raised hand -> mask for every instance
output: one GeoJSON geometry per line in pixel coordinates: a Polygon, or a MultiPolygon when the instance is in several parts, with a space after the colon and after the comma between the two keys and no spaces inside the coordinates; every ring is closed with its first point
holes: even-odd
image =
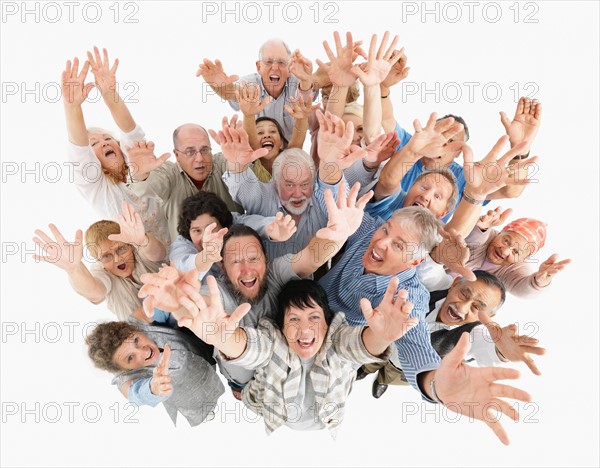
{"type": "Polygon", "coordinates": [[[68,242],[54,224],[49,225],[50,230],[54,236],[55,240],[40,230],[35,230],[36,237],[33,238],[34,243],[40,247],[43,253],[42,255],[34,255],[34,260],[38,262],[41,261],[55,265],[65,271],[70,272],[75,270],[82,264],[83,252],[83,234],[81,230],[77,230],[74,243],[68,242]]]}
{"type": "Polygon", "coordinates": [[[170,346],[166,344],[162,355],[158,364],[153,371],[153,376],[150,383],[151,393],[157,396],[168,396],[173,390],[169,373],[169,363],[171,352],[170,346]]]}
{"type": "Polygon", "coordinates": [[[285,242],[297,231],[296,223],[290,214],[284,216],[282,212],[278,212],[273,222],[266,226],[266,231],[269,237],[272,241],[285,242]]]}
{"type": "Polygon", "coordinates": [[[134,141],[132,147],[126,147],[128,163],[132,176],[136,180],[145,180],[148,176],[148,174],[156,169],[169,159],[171,153],[165,153],[159,157],[156,157],[154,153],[155,145],[152,141],[134,141]]]}
{"type": "Polygon", "coordinates": [[[541,375],[541,373],[530,355],[531,354],[541,355],[545,354],[546,350],[538,346],[539,340],[532,337],[518,335],[517,330],[517,325],[513,324],[503,327],[492,321],[487,312],[479,312],[479,320],[488,330],[497,349],[505,360],[513,362],[524,362],[535,375],[541,375]]]}
{"type": "Polygon", "coordinates": [[[480,230],[485,231],[491,228],[504,224],[513,211],[512,208],[502,211],[502,207],[497,207],[493,210],[488,210],[488,212],[480,217],[476,225],[480,230]]]}
{"type": "MultiPolygon", "coordinates": [[[[355,145],[351,145],[353,139],[354,131],[353,123],[351,121],[346,125],[342,119],[328,112],[323,113],[318,110],[316,114],[320,127],[318,138],[318,152],[321,165],[326,165],[331,164],[335,165],[335,170],[341,171],[349,167],[356,161],[365,157],[367,153],[365,150],[355,145]]],[[[324,172],[329,172],[326,167],[324,172]]]]}
{"type": "Polygon", "coordinates": [[[304,57],[298,49],[296,49],[291,56],[289,67],[289,71],[301,82],[312,82],[313,66],[312,62],[308,58],[304,57]]]}
{"type": "Polygon", "coordinates": [[[385,78],[381,83],[381,86],[389,89],[390,88],[406,78],[408,75],[410,68],[406,66],[407,62],[407,57],[404,52],[404,47],[398,51],[393,51],[399,55],[397,62],[393,64],[388,74],[385,78]]]}
{"type": "Polygon", "coordinates": [[[559,262],[558,259],[558,254],[553,254],[545,261],[541,264],[537,273],[534,274],[535,281],[540,287],[544,287],[550,284],[552,276],[561,271],[570,263],[571,263],[571,259],[566,259],[559,262]]]}
{"type": "Polygon", "coordinates": [[[229,122],[226,116],[222,121],[222,131],[217,132],[209,128],[209,135],[221,146],[222,154],[227,161],[229,170],[233,172],[243,172],[249,164],[262,157],[268,153],[268,149],[264,148],[253,150],[249,143],[248,135],[242,127],[242,122],[238,122],[238,118],[235,114],[229,122]]]}
{"type": "Polygon", "coordinates": [[[116,72],[120,61],[116,58],[111,68],[110,66],[108,54],[106,49],[103,49],[103,54],[101,58],[99,50],[95,45],[93,55],[89,50],[87,53],[88,60],[90,64],[92,72],[94,75],[96,86],[104,97],[107,93],[117,93],[116,72]]]}
{"type": "Polygon", "coordinates": [[[437,114],[432,112],[424,129],[417,118],[413,123],[415,133],[404,148],[404,152],[412,155],[415,160],[419,159],[423,157],[436,158],[448,153],[453,153],[462,149],[466,144],[461,141],[455,141],[448,144],[448,141],[458,135],[464,128],[462,124],[454,121],[454,118],[450,117],[437,122],[437,114]]]}
{"type": "Polygon", "coordinates": [[[469,281],[476,281],[476,278],[472,271],[466,265],[470,256],[470,252],[463,237],[454,229],[445,230],[440,227],[439,232],[443,239],[431,253],[431,257],[438,263],[442,264],[450,270],[457,273],[469,281]]]}
{"type": "Polygon", "coordinates": [[[397,296],[394,300],[399,283],[398,277],[393,277],[388,286],[381,302],[374,310],[371,303],[368,299],[364,298],[360,299],[360,306],[364,316],[370,328],[374,334],[384,342],[390,343],[400,338],[404,335],[412,328],[418,324],[418,317],[408,318],[413,309],[413,303],[407,300],[408,296],[408,292],[403,289],[397,292],[397,296]]]}
{"type": "Polygon", "coordinates": [[[121,242],[129,244],[142,245],[148,242],[144,226],[139,213],[136,212],[134,207],[125,201],[122,201],[122,208],[121,212],[117,217],[117,221],[120,227],[120,234],[112,234],[108,236],[108,239],[112,241],[121,242]]]}
{"type": "MultiPolygon", "coordinates": [[[[528,144],[531,145],[540,127],[541,119],[542,105],[536,100],[531,100],[525,97],[520,97],[512,122],[504,112],[500,112],[501,122],[505,129],[512,147],[524,141],[528,141],[528,144]]],[[[524,149],[524,153],[528,153],[528,147],[524,149]]]]}
{"type": "Polygon", "coordinates": [[[234,312],[230,315],[225,312],[222,303],[221,297],[217,283],[213,276],[208,276],[206,282],[209,288],[210,294],[210,305],[207,304],[203,297],[199,294],[198,290],[188,285],[183,285],[181,289],[183,294],[180,298],[180,303],[188,312],[190,316],[178,321],[179,326],[187,327],[206,343],[214,346],[221,350],[227,339],[237,329],[239,321],[250,311],[250,304],[244,303],[238,306],[234,312]]]}
{"type": "Polygon", "coordinates": [[[350,87],[356,80],[356,76],[351,70],[353,65],[353,61],[359,54],[358,50],[356,54],[351,32],[346,32],[346,44],[343,48],[338,31],[334,33],[334,38],[336,50],[336,54],[333,53],[327,41],[323,41],[323,46],[328,57],[330,63],[325,63],[317,59],[316,62],[328,74],[330,79],[333,84],[339,87],[350,87]]]}
{"type": "Polygon", "coordinates": [[[386,134],[382,134],[365,148],[367,153],[363,160],[366,166],[373,168],[377,167],[384,161],[390,158],[395,153],[396,149],[400,142],[396,132],[391,132],[386,134]]]}
{"type": "Polygon", "coordinates": [[[244,81],[242,81],[241,86],[235,90],[235,94],[240,106],[240,109],[244,116],[256,116],[272,101],[272,97],[268,96],[261,101],[260,99],[261,95],[260,87],[255,83],[250,83],[248,84],[244,81]]]}
{"type": "Polygon", "coordinates": [[[219,87],[230,84],[232,84],[240,78],[236,75],[228,75],[224,72],[222,64],[218,59],[213,62],[205,58],[201,64],[200,63],[196,75],[197,77],[202,76],[205,82],[206,82],[212,86],[219,87]]]}
{"type": "Polygon", "coordinates": [[[394,49],[399,39],[397,35],[393,39],[391,45],[386,49],[390,33],[386,31],[382,39],[379,49],[377,49],[377,35],[372,35],[367,62],[363,64],[352,67],[352,71],[365,87],[374,86],[379,86],[385,80],[389,73],[391,68],[401,57],[400,51],[394,49]]]}
{"type": "Polygon", "coordinates": [[[211,223],[204,229],[202,240],[202,251],[205,261],[215,263],[222,260],[221,253],[224,237],[228,230],[227,228],[223,228],[215,232],[217,224],[215,223],[211,223]]]}
{"type": "Polygon", "coordinates": [[[81,106],[86,99],[89,93],[94,87],[94,83],[85,83],[85,80],[90,67],[90,64],[87,60],[79,73],[79,60],[76,56],[72,62],[68,60],[61,77],[61,89],[64,105],[70,107],[81,106]]]}
{"type": "Polygon", "coordinates": [[[521,142],[503,155],[499,157],[500,152],[508,140],[508,136],[502,136],[484,159],[478,162],[473,162],[473,154],[469,147],[465,146],[463,152],[466,186],[464,192],[473,199],[485,200],[488,195],[506,186],[513,185],[525,185],[533,181],[526,178],[515,177],[516,174],[537,162],[538,158],[534,157],[516,163],[512,162],[513,158],[521,153],[527,145],[527,142],[521,142]]]}
{"type": "Polygon", "coordinates": [[[508,398],[527,402],[531,401],[531,397],[527,392],[508,385],[496,383],[497,380],[517,379],[520,375],[517,370],[499,367],[491,368],[475,368],[463,363],[470,346],[468,333],[464,333],[452,351],[445,356],[435,373],[436,387],[436,392],[439,398],[449,410],[473,419],[483,420],[494,432],[505,445],[509,445],[509,439],[499,420],[500,416],[496,417],[491,410],[496,410],[517,421],[519,417],[518,411],[501,398],[508,398]]]}
{"type": "Polygon", "coordinates": [[[141,275],[140,279],[143,284],[138,293],[138,297],[142,298],[147,297],[143,304],[144,306],[144,311],[149,317],[153,316],[153,307],[172,313],[175,318],[179,319],[185,316],[185,310],[182,309],[179,303],[179,298],[182,293],[178,288],[184,284],[188,284],[197,290],[200,290],[200,283],[198,279],[198,271],[194,269],[184,274],[178,271],[175,267],[169,266],[163,264],[158,273],[148,273],[141,275]]]}
{"type": "Polygon", "coordinates": [[[302,119],[306,119],[315,111],[320,108],[320,104],[312,105],[312,96],[305,100],[300,94],[297,98],[290,98],[291,106],[285,105],[284,108],[294,119],[298,120],[302,119]]]}
{"type": "Polygon", "coordinates": [[[372,196],[374,192],[370,191],[357,200],[357,196],[360,189],[360,184],[356,182],[346,197],[346,184],[343,180],[338,187],[337,205],[330,190],[326,188],[324,196],[328,214],[328,220],[327,227],[319,229],[316,234],[317,238],[334,241],[344,241],[354,233],[361,224],[366,204],[372,196]]]}

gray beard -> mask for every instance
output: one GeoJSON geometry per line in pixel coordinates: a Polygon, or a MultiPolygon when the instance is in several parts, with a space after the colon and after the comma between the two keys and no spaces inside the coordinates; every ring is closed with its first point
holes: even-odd
{"type": "Polygon", "coordinates": [[[224,271],[221,279],[224,285],[227,289],[234,297],[237,304],[248,303],[252,306],[258,304],[264,297],[266,293],[267,289],[267,282],[265,277],[260,285],[258,295],[254,298],[251,299],[244,296],[236,284],[232,283],[225,271],[224,271]]]}

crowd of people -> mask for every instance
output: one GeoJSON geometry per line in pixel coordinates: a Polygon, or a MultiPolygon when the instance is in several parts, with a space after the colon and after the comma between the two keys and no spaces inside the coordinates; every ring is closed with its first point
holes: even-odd
{"type": "MultiPolygon", "coordinates": [[[[519,377],[507,362],[524,362],[534,374],[541,374],[532,356],[545,354],[537,339],[519,334],[515,325],[494,322],[508,294],[535,299],[570,262],[552,254],[534,270],[527,261],[545,246],[546,224],[534,218],[511,219],[511,208],[483,209],[490,201],[525,196],[529,170],[539,161],[529,153],[541,123],[542,103],[522,97],[512,118],[500,113],[505,133],[482,160],[474,161],[467,124],[461,116],[431,114],[424,126],[416,119],[410,132],[399,126],[389,96],[409,73],[405,51],[387,31],[380,39],[374,34],[368,44],[334,33],[334,44],[323,43],[327,60],[314,62],[276,38],[259,47],[255,74],[228,75],[221,61],[204,59],[196,72],[237,114],[223,117],[216,131],[196,123],[185,123],[173,130],[173,152],[159,156],[117,91],[118,60],[110,61],[107,50],[87,51],[87,61],[68,60],[61,79],[68,134],[68,160],[75,163],[75,186],[102,219],[67,240],[56,225],[35,232],[41,259],[66,271],[73,290],[95,304],[105,303],[118,320],[98,324],[86,339],[93,364],[114,374],[113,382],[129,401],[142,405],[163,405],[174,423],[180,412],[193,427],[208,419],[228,384],[234,396],[263,419],[267,434],[284,425],[297,430],[337,429],[343,420],[345,404],[355,382],[374,373],[372,396],[380,399],[390,384],[412,386],[417,397],[488,424],[504,444],[509,439],[494,411],[517,420],[518,412],[502,398],[530,401],[526,391],[496,381],[519,377]],[[91,89],[97,87],[119,131],[119,137],[104,129],[86,126],[82,107],[91,89]],[[96,261],[90,267],[84,263],[84,247],[96,261]]],[[[216,128],[216,120],[202,123],[216,128]]]]}

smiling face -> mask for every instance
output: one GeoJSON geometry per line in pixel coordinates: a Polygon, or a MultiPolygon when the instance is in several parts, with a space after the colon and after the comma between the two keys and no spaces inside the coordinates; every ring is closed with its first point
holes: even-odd
{"type": "Polygon", "coordinates": [[[451,182],[446,178],[438,174],[432,173],[418,179],[411,187],[406,195],[403,207],[418,205],[427,209],[438,218],[444,217],[448,213],[447,204],[453,193],[454,188],[451,182]]]}
{"type": "Polygon", "coordinates": [[[303,359],[308,359],[315,355],[321,347],[325,339],[328,328],[323,309],[314,302],[311,307],[299,308],[292,305],[286,310],[283,325],[283,331],[290,349],[303,359]]]}
{"type": "Polygon", "coordinates": [[[503,231],[496,236],[489,244],[486,253],[487,260],[493,264],[501,266],[505,266],[525,261],[531,255],[531,247],[525,238],[520,234],[510,231],[503,231]]]}
{"type": "Polygon", "coordinates": [[[285,209],[292,215],[301,215],[306,211],[313,192],[313,179],[311,171],[308,165],[300,165],[291,162],[282,167],[281,179],[278,183],[278,191],[280,200],[285,209]]]}
{"type": "Polygon", "coordinates": [[[212,171],[212,154],[210,151],[210,141],[207,133],[199,126],[189,124],[180,127],[175,143],[176,148],[174,150],[179,165],[190,178],[197,182],[203,182],[212,171]],[[191,157],[184,153],[198,151],[191,157]],[[201,150],[207,154],[202,154],[201,150]]]}
{"type": "Polygon", "coordinates": [[[151,365],[157,362],[160,358],[160,352],[155,342],[151,340],[148,336],[140,332],[136,332],[119,346],[116,350],[113,356],[113,362],[120,368],[124,370],[132,370],[151,365]]]}
{"type": "Polygon", "coordinates": [[[345,123],[352,122],[354,126],[354,134],[352,142],[353,145],[360,145],[360,142],[364,135],[363,118],[360,117],[354,114],[343,114],[342,118],[345,123]]]}
{"type": "Polygon", "coordinates": [[[133,274],[135,267],[135,258],[132,246],[121,242],[106,240],[98,243],[97,250],[98,248],[98,259],[102,264],[103,268],[114,275],[123,278],[127,278],[133,274]]]}
{"type": "Polygon", "coordinates": [[[196,248],[199,252],[203,250],[202,244],[202,240],[204,232],[207,226],[213,223],[217,225],[213,232],[216,232],[222,228],[222,227],[218,220],[214,217],[208,214],[200,215],[190,223],[190,228],[189,232],[190,238],[196,248]]]}
{"type": "Polygon", "coordinates": [[[225,244],[222,263],[224,272],[233,291],[240,294],[244,298],[250,301],[257,301],[261,299],[265,291],[267,270],[266,261],[262,247],[258,239],[253,236],[238,236],[227,239],[225,244]]]}
{"type": "MultiPolygon", "coordinates": [[[[457,158],[462,152],[459,150],[440,155],[434,158],[423,157],[421,161],[423,166],[428,169],[439,168],[446,168],[450,166],[455,158],[457,158]]],[[[452,138],[448,140],[444,146],[455,141],[466,141],[466,134],[463,130],[452,138]]],[[[443,120],[436,123],[437,128],[443,120]]]]}
{"type": "Polygon", "coordinates": [[[467,281],[456,278],[453,283],[444,302],[441,307],[438,314],[437,321],[441,322],[447,325],[457,326],[478,321],[478,315],[480,312],[494,315],[492,311],[497,307],[501,300],[501,291],[496,287],[487,284],[480,280],[474,281],[467,281]]]}
{"type": "Polygon", "coordinates": [[[256,129],[259,140],[260,147],[269,149],[269,153],[260,159],[272,160],[283,150],[283,141],[277,127],[274,123],[267,120],[262,120],[256,124],[256,129]]]}
{"type": "Polygon", "coordinates": [[[271,96],[277,98],[281,93],[289,76],[289,62],[288,53],[285,47],[280,43],[268,43],[263,47],[261,59],[256,62],[257,71],[261,76],[264,87],[271,96]]]}
{"type": "Polygon", "coordinates": [[[117,174],[121,172],[125,162],[124,156],[118,143],[111,135],[100,133],[88,132],[88,138],[95,155],[99,161],[103,170],[117,174]]]}
{"type": "Polygon", "coordinates": [[[396,220],[392,217],[375,232],[369,245],[363,257],[363,264],[366,274],[371,273],[384,276],[397,274],[405,270],[416,267],[424,259],[419,257],[417,252],[419,244],[421,240],[419,235],[404,227],[396,220]]]}

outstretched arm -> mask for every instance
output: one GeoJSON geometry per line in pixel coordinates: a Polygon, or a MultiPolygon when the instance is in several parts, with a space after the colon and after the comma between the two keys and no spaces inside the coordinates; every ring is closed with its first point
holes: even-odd
{"type": "Polygon", "coordinates": [[[338,188],[337,205],[334,200],[333,195],[328,188],[324,194],[328,215],[327,227],[320,229],[305,248],[292,259],[292,268],[295,274],[301,277],[305,277],[313,273],[320,267],[337,254],[346,241],[358,228],[361,224],[366,204],[372,195],[371,191],[357,200],[357,196],[361,185],[355,184],[346,197],[346,185],[343,181],[338,188]]]}
{"type": "Polygon", "coordinates": [[[89,141],[85,122],[82,109],[82,105],[94,85],[93,83],[84,83],[91,64],[87,60],[79,72],[79,58],[74,58],[72,63],[69,59],[61,76],[61,88],[65,113],[69,141],[74,145],[84,147],[89,145],[89,141]]]}
{"type": "Polygon", "coordinates": [[[405,290],[398,291],[396,299],[394,299],[399,283],[399,279],[394,276],[388,285],[384,296],[380,304],[374,310],[368,299],[362,298],[360,302],[361,309],[368,324],[368,327],[364,329],[362,336],[363,342],[367,351],[374,356],[378,356],[384,352],[391,343],[405,335],[410,329],[417,325],[419,319],[416,317],[408,318],[413,309],[413,304],[408,300],[408,292],[405,290]]]}
{"type": "Polygon", "coordinates": [[[208,59],[204,59],[200,65],[196,74],[197,77],[201,76],[208,85],[222,98],[226,100],[237,100],[235,93],[236,86],[235,83],[239,78],[236,74],[230,76],[225,73],[221,62],[217,59],[214,63],[208,59]]]}
{"type": "Polygon", "coordinates": [[[103,53],[101,57],[98,47],[94,47],[93,54],[88,50],[87,55],[95,81],[96,86],[99,90],[105,103],[109,109],[114,120],[117,125],[122,132],[127,133],[133,131],[136,126],[135,121],[125,103],[118,94],[116,78],[116,72],[120,61],[116,58],[111,68],[110,65],[107,50],[103,48],[103,53]]]}
{"type": "Polygon", "coordinates": [[[105,298],[107,293],[106,287],[99,279],[95,278],[82,262],[83,254],[83,234],[81,230],[78,230],[75,237],[75,241],[71,243],[67,241],[55,225],[50,224],[49,227],[56,240],[53,239],[41,230],[35,230],[36,237],[32,239],[42,250],[42,255],[34,255],[35,261],[42,261],[53,264],[66,272],[72,287],[79,294],[95,304],[102,302],[105,298]]]}
{"type": "Polygon", "coordinates": [[[437,370],[423,373],[419,375],[419,385],[429,398],[446,406],[449,410],[474,419],[483,420],[494,432],[504,445],[509,445],[509,439],[499,420],[500,416],[496,416],[492,413],[492,409],[504,414],[515,421],[519,419],[518,411],[501,398],[508,398],[527,402],[531,401],[531,397],[527,392],[508,385],[495,383],[499,380],[516,379],[521,375],[517,370],[497,367],[493,368],[477,368],[466,365],[463,361],[470,347],[468,333],[464,333],[455,347],[449,354],[445,356],[437,370]]]}

